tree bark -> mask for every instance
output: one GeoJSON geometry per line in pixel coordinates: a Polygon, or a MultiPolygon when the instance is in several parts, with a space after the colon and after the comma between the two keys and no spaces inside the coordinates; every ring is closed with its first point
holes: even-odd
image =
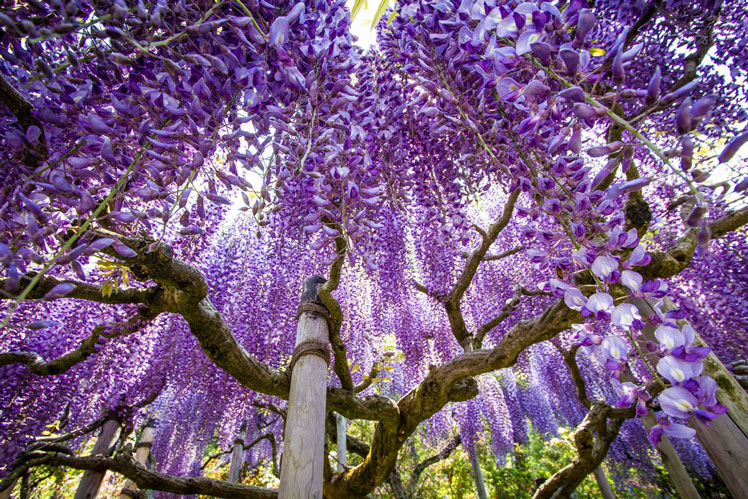
{"type": "Polygon", "coordinates": [[[605,472],[601,465],[594,469],[593,473],[599,487],[601,493],[604,499],[616,499],[605,472]]]}
{"type": "MultiPolygon", "coordinates": [[[[115,419],[108,419],[102,426],[101,431],[92,451],[92,456],[107,456],[111,455],[115,443],[119,435],[120,427],[120,423],[115,419]]],[[[92,499],[96,498],[106,471],[97,471],[87,470],[83,476],[73,499],[92,499]]]]}
{"type": "MultiPolygon", "coordinates": [[[[326,407],[327,364],[320,356],[307,353],[300,356],[292,366],[291,383],[287,416],[285,424],[284,451],[282,461],[279,497],[283,499],[321,499],[323,484],[325,423],[326,407]]],[[[328,323],[320,313],[312,311],[303,311],[299,319],[296,341],[296,352],[304,352],[304,346],[314,343],[328,345],[328,323]]],[[[313,277],[305,280],[301,306],[309,302],[318,303],[318,288],[325,280],[321,278],[313,277]]]]}
{"type": "Polygon", "coordinates": [[[246,423],[242,423],[237,437],[234,442],[231,457],[228,479],[229,483],[238,483],[240,472],[242,465],[242,460],[244,448],[244,444],[247,432],[246,429],[246,423]]]}
{"type": "Polygon", "coordinates": [[[10,499],[10,496],[14,489],[17,484],[18,480],[15,480],[6,488],[1,491],[0,492],[0,499],[10,499]]]}

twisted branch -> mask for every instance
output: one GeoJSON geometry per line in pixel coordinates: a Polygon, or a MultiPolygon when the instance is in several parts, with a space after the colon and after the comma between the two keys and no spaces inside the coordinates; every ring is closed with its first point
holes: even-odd
{"type": "Polygon", "coordinates": [[[139,313],[124,322],[101,324],[95,327],[90,335],[82,341],[77,348],[59,357],[46,362],[41,355],[31,352],[16,352],[0,353],[0,366],[15,364],[25,364],[33,374],[43,376],[58,375],[66,372],[77,364],[85,360],[96,351],[101,338],[111,339],[116,337],[128,335],[140,330],[146,321],[144,316],[139,313]]]}
{"type": "Polygon", "coordinates": [[[213,479],[198,477],[178,477],[148,470],[142,465],[134,460],[129,453],[121,453],[112,458],[100,456],[77,457],[60,453],[51,453],[35,452],[28,455],[22,464],[12,470],[0,484],[1,491],[30,469],[41,465],[70,467],[75,469],[102,472],[110,471],[118,473],[135,482],[139,489],[147,489],[186,495],[202,494],[210,496],[231,499],[273,499],[277,497],[277,491],[260,487],[241,485],[213,479]]]}

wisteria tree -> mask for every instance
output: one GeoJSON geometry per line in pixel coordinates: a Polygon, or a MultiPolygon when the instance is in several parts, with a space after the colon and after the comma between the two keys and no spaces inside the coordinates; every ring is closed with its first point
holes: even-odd
{"type": "Polygon", "coordinates": [[[376,423],[368,443],[348,436],[349,448],[364,459],[339,471],[326,459],[323,495],[332,498],[363,497],[386,481],[405,498],[397,459],[409,439],[419,435],[449,454],[458,444],[474,454],[477,441],[489,442],[497,461],[527,436],[527,422],[550,436],[562,425],[573,425],[578,456],[541,484],[534,497],[565,497],[608,456],[643,455],[663,438],[698,439],[731,490],[748,492],[738,454],[748,448],[748,402],[739,381],[723,366],[748,357],[748,307],[746,169],[738,149],[747,141],[744,82],[748,74],[748,21],[743,0],[556,1],[452,0],[429,2],[398,1],[377,23],[378,47],[365,52],[354,43],[343,1],[36,1],[5,3],[0,18],[0,143],[3,179],[0,194],[0,252],[3,319],[0,334],[0,491],[40,465],[122,473],[138,486],[167,493],[274,498],[276,491],[199,477],[207,445],[229,449],[243,424],[253,432],[246,458],[279,464],[301,283],[314,275],[325,275],[316,308],[328,323],[332,358],[326,400],[330,446],[336,441],[334,415],[376,423]],[[137,463],[125,436],[149,417],[159,418],[153,443],[154,470],[137,463]],[[124,428],[114,456],[83,454],[86,438],[111,419],[124,428]]]}

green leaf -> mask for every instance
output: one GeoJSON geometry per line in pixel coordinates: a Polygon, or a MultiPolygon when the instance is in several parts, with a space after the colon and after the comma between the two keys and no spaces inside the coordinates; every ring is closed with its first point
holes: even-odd
{"type": "Polygon", "coordinates": [[[355,19],[355,18],[365,4],[368,8],[368,2],[365,0],[355,0],[355,1],[351,9],[351,13],[350,16],[351,20],[355,19]]]}
{"type": "Polygon", "coordinates": [[[389,5],[389,0],[381,0],[372,20],[371,28],[373,29],[376,25],[381,17],[383,16],[389,5]]]}
{"type": "Polygon", "coordinates": [[[360,369],[360,365],[357,363],[351,367],[351,373],[355,373],[356,372],[360,369]]]}

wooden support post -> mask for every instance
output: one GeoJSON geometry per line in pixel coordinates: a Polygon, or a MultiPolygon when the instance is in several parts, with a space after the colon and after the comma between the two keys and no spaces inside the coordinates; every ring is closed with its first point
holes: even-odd
{"type": "Polygon", "coordinates": [[[344,470],[347,465],[347,420],[341,415],[336,413],[337,429],[337,456],[338,462],[337,469],[340,473],[344,470]]]}
{"type": "Polygon", "coordinates": [[[596,468],[593,473],[596,480],[601,493],[604,499],[616,499],[611,486],[609,482],[606,474],[601,465],[596,468]]]}
{"type": "Polygon", "coordinates": [[[748,498],[748,441],[740,429],[729,416],[725,414],[710,423],[711,427],[707,427],[693,416],[689,420],[689,424],[696,429],[697,437],[735,498],[748,498]]]}
{"type": "MultiPolygon", "coordinates": [[[[101,431],[92,451],[92,455],[110,456],[112,452],[120,431],[120,423],[116,419],[112,418],[104,422],[101,431]]],[[[105,474],[105,472],[86,471],[83,476],[73,499],[92,499],[96,498],[105,474]]]]}
{"type": "Polygon", "coordinates": [[[326,281],[320,277],[312,277],[305,280],[301,303],[294,355],[291,362],[291,383],[285,429],[284,449],[282,461],[279,494],[279,499],[322,499],[324,456],[327,377],[329,332],[326,312],[318,297],[318,289],[326,281]]]}
{"type": "MultiPolygon", "coordinates": [[[[148,457],[149,457],[154,437],[156,421],[153,419],[149,419],[144,426],[139,440],[136,446],[135,453],[135,460],[146,467],[148,457]]],[[[121,499],[136,499],[138,496],[138,486],[131,480],[127,478],[119,497],[121,499]]]]}
{"type": "Polygon", "coordinates": [[[228,481],[232,483],[238,483],[241,468],[243,463],[242,462],[245,441],[247,432],[246,427],[246,421],[241,426],[233,445],[229,470],[228,481]]]}

